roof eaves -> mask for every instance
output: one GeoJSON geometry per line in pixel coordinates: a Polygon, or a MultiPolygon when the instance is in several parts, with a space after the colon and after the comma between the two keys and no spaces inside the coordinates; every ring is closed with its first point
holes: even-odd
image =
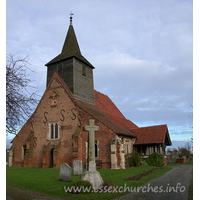
{"type": "Polygon", "coordinates": [[[84,62],[84,63],[93,69],[95,69],[95,68],[88,60],[87,62],[87,58],[86,60],[82,55],[78,56],[76,54],[72,54],[68,56],[66,56],[61,53],[62,54],[60,54],[44,65],[47,66],[53,64],[57,62],[63,61],[64,60],[69,59],[73,57],[74,57],[80,61],[84,62]]]}

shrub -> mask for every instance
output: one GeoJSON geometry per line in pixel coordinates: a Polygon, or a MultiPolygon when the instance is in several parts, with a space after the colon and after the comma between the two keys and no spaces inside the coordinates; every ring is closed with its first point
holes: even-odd
{"type": "Polygon", "coordinates": [[[105,180],[102,186],[104,187],[107,186],[107,187],[111,186],[115,186],[114,185],[110,180],[106,180],[106,182],[105,180]]]}
{"type": "Polygon", "coordinates": [[[114,191],[114,186],[113,188],[114,184],[109,180],[108,180],[104,181],[104,182],[100,190],[99,189],[99,193],[101,193],[103,189],[103,192],[107,191],[106,190],[113,193],[116,193],[116,191],[114,191]]]}
{"type": "Polygon", "coordinates": [[[126,156],[126,168],[133,166],[138,167],[140,166],[141,159],[141,155],[137,152],[132,152],[134,153],[131,153],[127,155],[126,156]]]}
{"type": "MultiPolygon", "coordinates": [[[[80,188],[82,185],[82,188],[87,188],[86,187],[89,189],[90,187],[90,191],[91,193],[92,188],[92,184],[88,181],[84,180],[80,180],[76,182],[72,185],[76,188],[80,188]]],[[[88,191],[83,192],[85,193],[90,193],[88,191]]],[[[83,189],[80,191],[82,194],[83,190],[83,189]]],[[[78,193],[77,190],[76,193],[78,193]]]]}
{"type": "Polygon", "coordinates": [[[150,166],[163,167],[164,165],[163,155],[162,154],[154,153],[150,155],[146,160],[146,161],[148,164],[150,166]]]}
{"type": "Polygon", "coordinates": [[[148,162],[147,164],[146,160],[142,160],[140,164],[142,166],[148,166],[148,162]]]}

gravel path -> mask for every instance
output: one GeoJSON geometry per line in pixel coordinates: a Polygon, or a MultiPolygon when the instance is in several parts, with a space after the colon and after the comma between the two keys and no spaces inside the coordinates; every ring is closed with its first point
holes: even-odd
{"type": "Polygon", "coordinates": [[[116,199],[117,200],[128,200],[132,199],[137,200],[167,200],[171,199],[176,200],[187,200],[188,198],[188,190],[191,178],[192,178],[192,174],[191,174],[193,166],[191,165],[182,165],[178,166],[173,166],[173,169],[162,176],[156,179],[151,180],[140,188],[139,192],[136,192],[130,193],[126,195],[116,199]]]}

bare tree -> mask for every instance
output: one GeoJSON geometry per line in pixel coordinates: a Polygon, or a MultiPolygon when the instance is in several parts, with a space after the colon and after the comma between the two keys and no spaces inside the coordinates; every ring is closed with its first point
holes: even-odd
{"type": "Polygon", "coordinates": [[[31,87],[34,88],[31,84],[30,85],[31,81],[28,77],[30,75],[26,73],[28,70],[34,72],[29,68],[26,66],[30,63],[28,63],[27,57],[22,59],[18,58],[15,61],[14,56],[15,55],[9,54],[7,55],[6,66],[6,131],[7,133],[16,134],[21,125],[22,125],[27,118],[31,115],[35,105],[37,104],[36,94],[34,92],[30,92],[31,87]]]}

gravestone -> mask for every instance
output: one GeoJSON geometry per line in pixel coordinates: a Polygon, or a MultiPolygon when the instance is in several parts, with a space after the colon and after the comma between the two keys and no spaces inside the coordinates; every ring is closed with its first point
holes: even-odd
{"type": "Polygon", "coordinates": [[[84,128],[84,131],[88,131],[88,157],[87,168],[85,172],[81,175],[80,179],[83,180],[87,180],[92,184],[93,188],[99,188],[103,183],[102,177],[98,171],[96,171],[95,154],[95,131],[99,131],[99,126],[95,126],[94,124],[94,120],[92,119],[91,118],[88,122],[89,125],[86,125],[82,128],[84,128]]]}
{"type": "Polygon", "coordinates": [[[76,175],[81,175],[83,170],[82,167],[82,161],[80,160],[74,160],[73,163],[73,174],[76,175]]]}
{"type": "Polygon", "coordinates": [[[67,163],[63,163],[61,164],[60,165],[60,179],[66,181],[71,181],[71,168],[67,163]]]}

